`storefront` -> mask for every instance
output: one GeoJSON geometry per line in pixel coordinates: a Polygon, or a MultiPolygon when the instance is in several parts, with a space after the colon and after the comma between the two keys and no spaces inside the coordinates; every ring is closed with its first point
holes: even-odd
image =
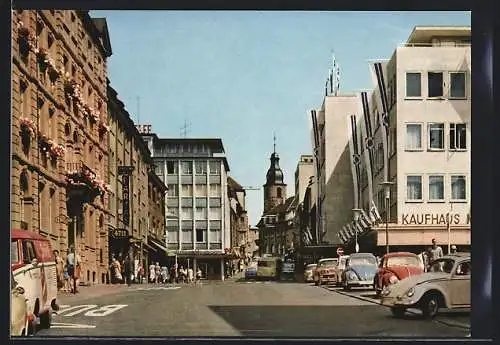
{"type": "Polygon", "coordinates": [[[187,268],[192,267],[195,271],[199,268],[201,269],[203,278],[209,280],[224,280],[225,263],[228,256],[218,251],[205,251],[194,250],[190,251],[179,251],[177,254],[177,259],[178,267],[182,267],[187,268]]]}

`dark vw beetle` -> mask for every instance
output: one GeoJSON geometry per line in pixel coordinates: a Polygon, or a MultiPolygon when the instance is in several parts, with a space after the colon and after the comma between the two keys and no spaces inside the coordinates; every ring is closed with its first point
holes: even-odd
{"type": "Polygon", "coordinates": [[[350,256],[346,263],[346,267],[342,274],[342,281],[344,290],[349,290],[353,287],[372,287],[373,285],[374,277],[377,270],[377,259],[372,253],[355,253],[350,255],[350,256]]]}

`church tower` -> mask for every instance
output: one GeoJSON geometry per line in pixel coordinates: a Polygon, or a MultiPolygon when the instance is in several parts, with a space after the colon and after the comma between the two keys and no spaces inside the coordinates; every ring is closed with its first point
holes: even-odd
{"type": "Polygon", "coordinates": [[[287,186],[284,182],[284,176],[282,171],[279,165],[279,157],[276,151],[276,136],[274,136],[274,148],[270,158],[270,166],[267,172],[266,177],[266,182],[263,187],[264,187],[264,214],[270,210],[277,205],[285,201],[286,199],[286,186],[287,186]]]}

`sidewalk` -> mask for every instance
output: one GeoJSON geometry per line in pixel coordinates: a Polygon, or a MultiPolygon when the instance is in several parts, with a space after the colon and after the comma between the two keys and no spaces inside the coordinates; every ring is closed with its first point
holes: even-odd
{"type": "Polygon", "coordinates": [[[79,291],[75,294],[68,292],[59,291],[57,296],[57,300],[59,305],[70,304],[72,302],[106,295],[115,293],[120,292],[128,288],[126,284],[95,284],[97,285],[83,286],[78,286],[77,291],[79,291]]]}

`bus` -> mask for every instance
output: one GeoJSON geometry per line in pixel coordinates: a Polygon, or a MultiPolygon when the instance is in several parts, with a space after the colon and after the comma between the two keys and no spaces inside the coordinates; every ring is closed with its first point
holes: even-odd
{"type": "Polygon", "coordinates": [[[262,279],[275,280],[279,279],[281,268],[281,259],[274,257],[267,257],[261,258],[257,261],[257,279],[262,279]]]}

